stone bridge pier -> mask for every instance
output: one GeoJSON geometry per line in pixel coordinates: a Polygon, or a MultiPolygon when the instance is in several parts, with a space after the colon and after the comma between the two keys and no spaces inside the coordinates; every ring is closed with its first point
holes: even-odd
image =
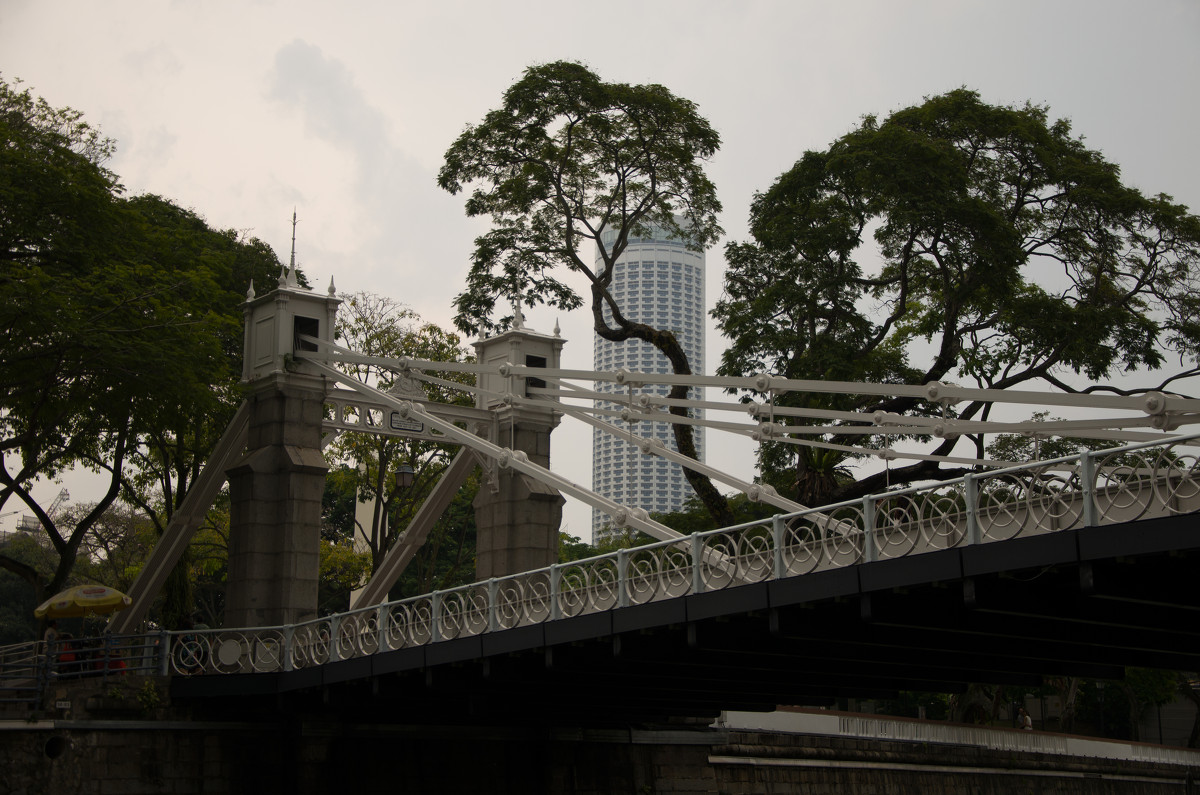
{"type": "Polygon", "coordinates": [[[230,487],[231,508],[225,626],[248,627],[290,624],[316,617],[322,496],[328,467],[320,449],[326,385],[323,377],[299,374],[288,367],[294,351],[311,344],[298,342],[301,334],[331,341],[339,300],[334,296],[332,284],[324,297],[297,285],[294,268],[281,277],[278,288],[263,297],[247,296],[243,380],[247,386],[250,411],[246,452],[226,472],[230,487]]]}
{"type": "MultiPolygon", "coordinates": [[[[564,499],[556,489],[514,470],[499,465],[490,469],[474,502],[477,532],[476,576],[479,581],[543,568],[557,562],[558,540],[564,499]]],[[[546,386],[541,379],[511,375],[482,375],[477,405],[493,412],[497,419],[495,444],[525,453],[530,462],[548,468],[550,464],[550,434],[562,418],[550,402],[544,406],[514,405],[506,395],[528,395],[530,388],[546,386]]],[[[475,343],[478,362],[499,366],[506,364],[534,367],[558,368],[564,339],[524,329],[518,312],[517,328],[475,343]]]]}

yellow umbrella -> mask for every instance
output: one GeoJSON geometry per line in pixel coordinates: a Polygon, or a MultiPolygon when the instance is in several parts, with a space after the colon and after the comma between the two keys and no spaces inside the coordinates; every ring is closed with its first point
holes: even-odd
{"type": "Polygon", "coordinates": [[[83,616],[89,614],[106,614],[125,609],[131,605],[130,597],[114,589],[99,585],[79,585],[65,590],[57,594],[37,607],[34,612],[36,618],[58,618],[83,616]]]}

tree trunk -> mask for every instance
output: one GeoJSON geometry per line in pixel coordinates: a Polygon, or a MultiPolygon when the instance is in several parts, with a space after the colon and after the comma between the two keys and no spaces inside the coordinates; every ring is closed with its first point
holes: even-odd
{"type": "MultiPolygon", "coordinates": [[[[612,301],[607,304],[612,311],[616,328],[609,328],[602,313],[607,293],[601,284],[593,283],[593,314],[596,333],[604,339],[616,342],[639,339],[652,345],[667,357],[675,375],[691,375],[692,371],[685,352],[673,333],[626,320],[612,301]]],[[[734,525],[736,521],[724,495],[719,492],[707,475],[684,466],[684,474],[696,494],[719,527],[734,525]]],[[[673,423],[673,433],[678,451],[683,455],[698,461],[692,426],[684,423],[673,423]]],[[[687,399],[688,388],[683,385],[674,385],[667,396],[676,400],[687,399]]],[[[669,413],[682,417],[690,416],[686,407],[671,406],[669,413]]]]}

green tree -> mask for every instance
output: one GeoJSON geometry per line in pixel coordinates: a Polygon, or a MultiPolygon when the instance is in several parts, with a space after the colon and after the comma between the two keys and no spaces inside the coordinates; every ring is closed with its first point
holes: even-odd
{"type": "Polygon", "coordinates": [[[1187,748],[1200,748],[1200,682],[1194,672],[1177,672],[1176,677],[1177,692],[1183,698],[1193,704],[1195,708],[1195,716],[1187,742],[1187,748]]]}
{"type": "MultiPolygon", "coordinates": [[[[6,568],[0,570],[0,646],[39,638],[39,623],[33,612],[40,602],[29,586],[26,578],[6,568]]],[[[0,534],[0,554],[27,567],[38,576],[49,579],[57,563],[55,554],[46,537],[36,533],[21,530],[0,534]]]]}
{"type": "MultiPolygon", "coordinates": [[[[0,554],[0,565],[26,579],[36,593],[56,590],[68,581],[84,540],[120,496],[138,506],[159,527],[165,526],[239,399],[241,303],[252,278],[265,282],[279,273],[279,263],[268,246],[232,231],[211,230],[199,216],[156,196],[125,198],[115,176],[102,165],[115,146],[70,109],[54,109],[31,93],[0,81],[0,294],[0,382],[6,386],[0,396],[0,505],[20,500],[42,523],[59,562],[48,578],[0,554]],[[31,484],[80,466],[108,474],[109,488],[91,510],[60,526],[31,495],[31,484]]],[[[186,591],[174,612],[188,610],[186,591]]]]}
{"type": "MultiPolygon", "coordinates": [[[[439,479],[455,452],[442,444],[415,438],[370,433],[346,432],[328,447],[330,456],[349,465],[335,472],[341,491],[355,490],[359,501],[372,505],[370,518],[360,529],[372,556],[371,571],[376,569],[439,479]],[[404,466],[413,480],[406,486],[398,476],[404,466]]],[[[364,292],[346,296],[339,313],[335,334],[341,343],[364,356],[395,358],[404,357],[436,361],[468,361],[472,359],[457,334],[425,322],[411,309],[388,298],[364,292]]],[[[437,402],[470,404],[470,397],[463,391],[436,385],[422,385],[408,376],[374,364],[346,362],[339,365],[347,373],[382,390],[405,396],[424,396],[437,402]]],[[[470,379],[468,374],[450,374],[447,380],[470,379]]],[[[366,426],[370,417],[359,418],[366,426]]]]}
{"type": "MultiPolygon", "coordinates": [[[[688,500],[678,511],[651,514],[651,518],[684,535],[715,529],[720,526],[714,520],[703,504],[694,497],[688,500]]],[[[753,502],[745,494],[738,494],[731,497],[728,502],[733,519],[732,524],[741,524],[766,519],[779,512],[779,509],[768,504],[753,502]]]]}
{"type": "MultiPolygon", "coordinates": [[[[236,411],[242,397],[240,386],[244,321],[241,306],[252,281],[264,286],[276,280],[282,266],[269,245],[232,230],[213,229],[197,214],[160,197],[145,194],[128,200],[143,221],[138,256],[174,278],[171,302],[188,315],[179,328],[182,336],[169,342],[176,354],[174,371],[163,373],[176,387],[150,397],[145,411],[137,414],[134,437],[121,478],[121,499],[139,507],[160,536],[203,468],[209,454],[236,411]]],[[[166,583],[162,619],[168,627],[180,627],[195,611],[189,547],[166,583]]],[[[105,469],[104,460],[93,464],[105,469]]]]}
{"type": "MultiPolygon", "coordinates": [[[[401,599],[474,582],[476,541],[473,501],[479,489],[478,473],[470,477],[432,528],[423,543],[391,589],[389,599],[401,599]]],[[[363,585],[374,568],[372,553],[368,545],[360,544],[362,551],[356,550],[354,508],[357,503],[361,476],[355,467],[342,465],[332,468],[327,479],[322,538],[321,581],[319,585],[320,611],[325,612],[348,609],[350,591],[363,585]]],[[[425,494],[405,494],[392,501],[385,539],[389,545],[395,543],[397,535],[403,528],[398,500],[405,501],[405,515],[419,507],[425,494]]]]}
{"type": "MultiPolygon", "coordinates": [[[[455,450],[429,440],[369,433],[346,432],[329,447],[329,455],[344,463],[330,470],[324,501],[324,535],[341,546],[352,541],[356,527],[365,543],[368,574],[378,567],[435,486],[452,457],[455,450]],[[360,504],[370,505],[365,518],[355,520],[360,504]],[[407,485],[399,475],[403,470],[412,477],[407,485]]],[[[405,357],[438,361],[471,361],[471,357],[458,335],[422,321],[411,309],[387,298],[364,292],[345,297],[336,330],[337,338],[348,347],[364,355],[391,358],[405,357]]],[[[390,593],[394,599],[471,582],[474,573],[475,531],[472,501],[479,483],[473,476],[434,525],[390,593]]],[[[341,367],[358,379],[396,395],[467,405],[472,401],[465,391],[442,385],[423,384],[390,368],[362,363],[345,363],[341,367]]],[[[470,375],[452,373],[446,379],[469,381],[470,375]]]]}
{"type": "Polygon", "coordinates": [[[46,576],[10,556],[0,554],[0,565],[26,580],[39,601],[47,584],[53,589],[65,581],[86,528],[117,496],[119,485],[114,479],[96,514],[83,517],[83,525],[61,534],[44,508],[32,498],[27,487],[38,477],[52,478],[99,449],[109,450],[115,465],[123,460],[129,440],[129,393],[120,388],[120,379],[132,377],[138,357],[146,353],[136,341],[120,334],[133,326],[137,297],[123,281],[130,274],[107,269],[108,262],[118,259],[127,241],[128,211],[117,198],[121,190],[115,175],[103,165],[113,152],[113,142],[88,125],[77,111],[53,108],[27,90],[0,80],[0,295],[0,384],[0,508],[15,496],[46,527],[59,563],[46,576]],[[89,284],[86,292],[74,288],[82,280],[89,284]]]}
{"type": "Polygon", "coordinates": [[[596,547],[566,532],[560,531],[558,549],[558,563],[565,563],[585,559],[600,554],[596,547]]]}
{"type": "Polygon", "coordinates": [[[318,585],[318,614],[325,615],[347,611],[349,607],[351,591],[364,584],[369,573],[371,560],[368,553],[355,551],[352,541],[346,540],[334,542],[322,537],[320,548],[320,555],[318,585]]]}
{"type": "Polygon", "coordinates": [[[424,544],[418,549],[410,564],[395,583],[389,593],[391,600],[415,596],[468,584],[475,581],[476,543],[476,530],[473,501],[480,487],[479,470],[475,471],[456,495],[429,533],[424,544]]]}
{"type": "Polygon", "coordinates": [[[322,511],[321,534],[322,539],[331,543],[353,542],[355,536],[356,518],[358,499],[357,487],[359,474],[354,467],[342,463],[331,466],[326,477],[326,483],[322,499],[322,511]]]}
{"type": "MultiPolygon", "coordinates": [[[[1068,121],[1049,122],[1047,108],[991,106],[963,88],[896,112],[882,121],[870,116],[824,151],[809,151],[751,204],[751,242],[728,244],[725,292],[713,314],[732,342],[718,371],[726,375],[774,374],[795,379],[862,380],[909,383],[962,379],[993,390],[1039,381],[1066,391],[1132,393],[1164,388],[1200,373],[1200,295],[1196,282],[1200,251],[1200,220],[1166,195],[1149,197],[1121,182],[1118,168],[1073,135],[1068,121]],[[1123,372],[1164,369],[1169,355],[1181,364],[1141,390],[1097,383],[1123,372]],[[1079,375],[1092,384],[1081,389],[1071,383],[1079,375]],[[928,359],[915,362],[918,350],[928,350],[928,359]]],[[[928,413],[944,409],[915,399],[793,393],[777,400],[785,405],[870,412],[928,413]]],[[[835,488],[832,500],[854,497],[894,484],[961,474],[935,461],[923,461],[835,488]]],[[[796,465],[795,447],[768,445],[761,462],[768,473],[796,465]]],[[[987,418],[987,405],[973,402],[957,408],[960,418],[987,418]]],[[[958,440],[938,441],[932,453],[948,455],[958,440]]],[[[983,453],[984,439],[975,437],[976,452],[983,453]]]]}
{"type": "MultiPolygon", "coordinates": [[[[100,583],[124,592],[129,590],[157,539],[152,521],[138,509],[118,500],[102,514],[89,530],[80,547],[80,552],[72,577],[72,581],[100,583]]],[[[90,513],[91,505],[74,506],[71,510],[83,514],[90,513]]]]}
{"type": "Polygon", "coordinates": [[[1149,707],[1159,707],[1172,701],[1177,693],[1179,673],[1171,671],[1137,668],[1126,668],[1124,681],[1116,683],[1127,702],[1128,738],[1135,741],[1141,741],[1140,728],[1142,717],[1149,707]]]}
{"type": "MultiPolygon", "coordinates": [[[[718,150],[720,138],[692,103],[661,86],[606,83],[581,64],[562,61],[531,67],[504,94],[502,107],[488,113],[480,124],[468,127],[447,151],[437,182],[453,195],[473,185],[465,206],[468,216],[490,216],[493,229],[478,238],[465,290],[456,297],[457,323],[465,333],[507,324],[512,318],[492,319],[494,305],[501,296],[531,306],[545,304],[569,310],[584,305],[581,296],[564,280],[570,273],[586,280],[596,335],[611,341],[642,340],[664,353],[676,374],[692,373],[687,357],[672,330],[655,328],[626,315],[610,291],[615,263],[630,241],[657,227],[701,251],[720,236],[716,189],[704,173],[703,162],[718,150]],[[600,264],[591,265],[593,246],[600,264]]],[[[719,522],[731,520],[726,502],[706,476],[685,468],[690,484],[719,522]]],[[[674,425],[676,447],[684,455],[697,458],[691,426],[674,425]]],[[[687,388],[674,386],[670,398],[686,398],[687,388]]],[[[686,415],[687,409],[673,406],[672,413],[686,415]]]]}

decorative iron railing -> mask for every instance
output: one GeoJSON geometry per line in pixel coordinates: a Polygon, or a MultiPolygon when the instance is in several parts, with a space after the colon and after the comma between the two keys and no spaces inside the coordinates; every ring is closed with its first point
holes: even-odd
{"type": "Polygon", "coordinates": [[[1200,511],[1200,463],[1192,447],[1200,434],[1157,444],[1147,443],[1033,463],[929,485],[908,488],[657,543],[282,627],[171,632],[170,670],[183,675],[289,671],[357,657],[625,607],[873,561],[1084,527],[1200,511]]]}

